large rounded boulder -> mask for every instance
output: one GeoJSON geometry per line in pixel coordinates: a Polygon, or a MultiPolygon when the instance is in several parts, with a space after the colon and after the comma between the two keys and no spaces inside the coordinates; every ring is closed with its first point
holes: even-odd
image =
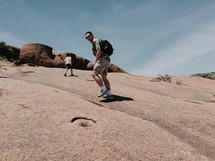
{"type": "Polygon", "coordinates": [[[20,63],[31,63],[39,66],[50,67],[59,67],[64,66],[64,64],[61,57],[57,56],[52,53],[52,48],[46,45],[42,44],[34,43],[30,43],[32,44],[27,44],[23,45],[20,51],[19,60],[20,63]]]}

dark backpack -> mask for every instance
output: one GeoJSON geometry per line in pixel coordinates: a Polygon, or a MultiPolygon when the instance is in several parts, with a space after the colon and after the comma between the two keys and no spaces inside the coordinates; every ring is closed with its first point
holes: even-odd
{"type": "Polygon", "coordinates": [[[109,56],[111,56],[113,54],[113,50],[114,50],[110,42],[106,40],[101,40],[101,50],[109,56]]]}

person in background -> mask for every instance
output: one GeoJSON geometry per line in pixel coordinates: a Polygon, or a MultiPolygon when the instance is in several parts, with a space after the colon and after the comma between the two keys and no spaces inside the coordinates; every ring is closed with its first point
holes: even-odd
{"type": "Polygon", "coordinates": [[[100,88],[100,93],[98,97],[102,97],[103,96],[104,98],[113,99],[113,95],[111,91],[111,88],[110,83],[107,77],[108,72],[108,68],[110,65],[110,58],[107,54],[102,51],[101,43],[101,40],[97,38],[94,38],[94,36],[91,31],[89,31],[85,33],[85,37],[88,41],[92,43],[92,50],[94,57],[95,55],[95,60],[93,64],[93,72],[92,76],[93,78],[100,88]]]}
{"type": "Polygon", "coordinates": [[[67,74],[67,71],[70,70],[71,70],[71,76],[74,76],[72,66],[72,59],[70,55],[70,54],[67,53],[66,55],[66,59],[65,57],[64,62],[66,67],[66,71],[64,75],[66,78],[67,74]]]}

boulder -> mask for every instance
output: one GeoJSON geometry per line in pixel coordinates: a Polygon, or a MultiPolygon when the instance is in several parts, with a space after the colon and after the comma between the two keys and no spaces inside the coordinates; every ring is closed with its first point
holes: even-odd
{"type": "MultiPolygon", "coordinates": [[[[21,47],[20,52],[18,55],[18,63],[21,64],[25,64],[25,63],[29,64],[33,64],[38,66],[51,67],[58,67],[63,68],[65,67],[64,62],[64,60],[66,56],[66,54],[70,54],[72,58],[73,68],[75,69],[88,70],[92,70],[93,68],[93,61],[89,61],[89,60],[82,57],[76,55],[76,54],[68,52],[53,50],[53,48],[43,44],[35,43],[27,43],[29,44],[25,44],[21,47]]],[[[115,64],[111,64],[110,68],[107,70],[110,72],[118,72],[127,73],[115,64]]]]}
{"type": "Polygon", "coordinates": [[[110,72],[115,72],[126,73],[128,73],[116,65],[115,64],[111,64],[108,70],[110,72]]]}
{"type": "Polygon", "coordinates": [[[35,43],[31,43],[33,44],[27,44],[23,45],[20,51],[19,60],[20,63],[31,63],[39,66],[50,67],[63,67],[64,65],[63,61],[62,61],[61,57],[57,56],[52,53],[52,48],[46,45],[35,43]]]}
{"type": "Polygon", "coordinates": [[[64,52],[60,54],[60,56],[62,59],[63,60],[65,59],[67,54],[69,54],[71,56],[72,60],[72,67],[75,69],[89,70],[91,69],[88,69],[88,64],[90,61],[86,59],[82,58],[84,57],[76,56],[74,53],[64,52]]]}

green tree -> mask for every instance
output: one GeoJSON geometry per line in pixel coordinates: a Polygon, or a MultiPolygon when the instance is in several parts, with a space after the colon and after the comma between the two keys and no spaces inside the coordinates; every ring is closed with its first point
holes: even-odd
{"type": "Polygon", "coordinates": [[[1,47],[6,45],[6,43],[2,41],[1,40],[0,45],[1,47]]]}

